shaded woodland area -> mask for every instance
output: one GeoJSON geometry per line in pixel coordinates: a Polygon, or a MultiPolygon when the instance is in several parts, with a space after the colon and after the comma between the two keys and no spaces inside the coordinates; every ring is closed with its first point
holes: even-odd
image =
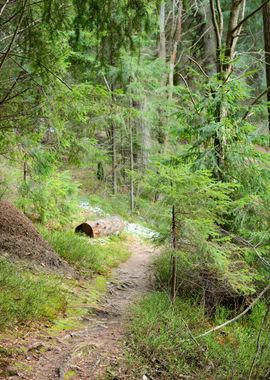
{"type": "MultiPolygon", "coordinates": [[[[92,276],[104,274],[128,257],[121,238],[107,242],[109,246],[89,245],[85,237],[73,234],[74,227],[83,221],[78,207],[84,199],[105,212],[103,216],[118,215],[128,221],[142,224],[153,230],[154,243],[160,247],[161,253],[154,258],[154,289],[135,306],[129,331],[130,343],[129,347],[135,368],[147,367],[146,379],[270,379],[270,317],[269,312],[270,230],[270,0],[51,0],[0,0],[0,199],[16,205],[36,226],[39,231],[71,269],[92,276]]],[[[8,323],[7,298],[12,305],[14,300],[12,291],[0,297],[0,311],[4,312],[0,325],[3,331],[26,320],[52,319],[67,307],[51,289],[47,291],[55,296],[51,312],[42,311],[40,316],[12,316],[12,322],[8,323]]],[[[21,269],[6,256],[7,239],[0,237],[0,285],[4,290],[18,286],[8,282],[7,273],[21,269]]],[[[128,360],[121,364],[130,370],[128,360]]],[[[48,289],[55,287],[48,279],[48,289]]]]}

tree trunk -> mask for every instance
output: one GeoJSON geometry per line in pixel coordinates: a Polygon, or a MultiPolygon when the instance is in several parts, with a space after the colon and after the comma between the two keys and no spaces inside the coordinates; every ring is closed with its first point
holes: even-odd
{"type": "Polygon", "coordinates": [[[268,124],[269,134],[270,132],[270,5],[268,2],[263,8],[263,17],[264,35],[265,55],[266,75],[267,91],[268,111],[268,124]]]}
{"type": "Polygon", "coordinates": [[[163,0],[160,5],[160,17],[159,21],[160,31],[160,38],[159,42],[158,55],[161,60],[166,64],[166,42],[165,23],[165,3],[163,0]]]}
{"type": "Polygon", "coordinates": [[[172,259],[172,271],[171,290],[171,294],[172,302],[174,305],[176,298],[176,291],[177,277],[176,258],[175,253],[177,245],[176,234],[176,221],[175,206],[173,206],[172,209],[172,246],[173,250],[172,259]]]}
{"type": "MultiPolygon", "coordinates": [[[[111,96],[110,113],[110,130],[111,146],[111,150],[112,170],[112,190],[113,194],[117,194],[117,175],[116,171],[117,163],[117,159],[116,138],[116,132],[115,123],[113,119],[113,111],[114,97],[113,90],[114,92],[113,86],[110,86],[104,74],[104,81],[106,85],[107,89],[111,96]]],[[[113,59],[111,59],[111,64],[113,67],[113,59]]]]}
{"type": "Polygon", "coordinates": [[[27,163],[28,162],[24,161],[23,172],[23,178],[25,184],[27,180],[28,169],[27,164],[27,163]]]}
{"type": "Polygon", "coordinates": [[[116,171],[117,161],[116,154],[117,156],[116,145],[116,134],[114,122],[112,122],[111,127],[111,139],[112,157],[112,182],[113,194],[116,194],[117,192],[117,175],[116,171]]]}
{"type": "Polygon", "coordinates": [[[104,236],[108,236],[114,234],[119,233],[124,229],[125,225],[125,224],[122,219],[116,216],[112,216],[112,217],[105,218],[97,221],[87,221],[83,223],[76,227],[75,232],[78,233],[83,233],[92,238],[95,238],[104,236]]]}
{"type": "Polygon", "coordinates": [[[104,179],[104,169],[103,164],[102,162],[98,162],[97,165],[97,179],[101,181],[105,180],[104,179]]]}
{"type": "Polygon", "coordinates": [[[216,57],[217,45],[215,37],[213,22],[211,16],[211,10],[210,5],[208,0],[204,4],[200,10],[201,14],[201,18],[202,18],[204,23],[202,32],[203,38],[203,64],[205,72],[211,77],[217,73],[216,64],[216,57]]]}
{"type": "MultiPolygon", "coordinates": [[[[231,3],[230,17],[229,18],[226,38],[226,42],[224,48],[222,43],[224,30],[223,17],[220,1],[210,0],[210,5],[212,20],[214,27],[216,38],[216,44],[217,48],[216,61],[217,73],[221,81],[225,84],[233,69],[232,63],[235,53],[237,44],[242,28],[242,24],[241,22],[244,18],[246,4],[246,0],[232,0],[231,3]],[[224,53],[224,57],[222,57],[223,51],[224,53]]],[[[217,165],[217,169],[215,173],[218,180],[223,180],[222,169],[224,165],[224,146],[226,142],[222,138],[217,131],[214,141],[214,146],[217,165]]],[[[215,112],[215,118],[217,123],[220,123],[226,115],[226,110],[224,107],[224,103],[222,99],[220,99],[217,104],[215,112]]],[[[216,96],[214,92],[212,96],[216,96]]]]}
{"type": "Polygon", "coordinates": [[[177,15],[177,20],[174,31],[172,31],[171,35],[173,36],[171,45],[172,47],[170,61],[169,79],[170,93],[170,98],[172,95],[172,91],[174,84],[174,74],[177,56],[178,48],[182,33],[182,19],[183,7],[182,0],[179,0],[177,15]]]}
{"type": "Polygon", "coordinates": [[[133,177],[134,165],[134,161],[133,142],[133,130],[131,122],[130,125],[130,168],[131,172],[130,181],[130,210],[133,211],[135,206],[134,191],[134,181],[133,177]]]}
{"type": "Polygon", "coordinates": [[[143,101],[139,104],[141,114],[140,117],[141,140],[142,150],[142,160],[143,168],[146,168],[148,164],[149,156],[149,152],[151,148],[152,144],[151,143],[151,135],[150,131],[149,124],[147,121],[147,119],[144,114],[147,112],[147,98],[145,97],[143,101]]]}
{"type": "Polygon", "coordinates": [[[226,72],[226,76],[230,75],[232,68],[232,61],[234,57],[237,44],[242,28],[242,26],[238,27],[239,23],[244,17],[246,5],[246,0],[232,0],[231,10],[230,15],[229,21],[226,41],[225,58],[225,63],[223,68],[226,72]]]}

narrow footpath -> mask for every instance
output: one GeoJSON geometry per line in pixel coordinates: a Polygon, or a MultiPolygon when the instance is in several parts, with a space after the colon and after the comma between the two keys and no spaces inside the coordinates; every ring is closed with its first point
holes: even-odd
{"type": "Polygon", "coordinates": [[[52,344],[50,347],[50,337],[45,338],[44,347],[36,350],[26,358],[26,363],[31,369],[31,373],[25,374],[22,366],[22,373],[9,377],[9,379],[46,380],[69,379],[76,380],[89,379],[87,380],[105,379],[108,369],[117,367],[125,353],[125,347],[123,342],[127,324],[130,318],[129,311],[132,304],[148,291],[151,285],[151,258],[157,253],[153,247],[139,239],[132,239],[129,247],[131,255],[128,261],[120,265],[114,272],[111,281],[108,285],[107,293],[99,303],[98,307],[90,314],[82,330],[66,331],[57,336],[58,345],[52,344]]]}

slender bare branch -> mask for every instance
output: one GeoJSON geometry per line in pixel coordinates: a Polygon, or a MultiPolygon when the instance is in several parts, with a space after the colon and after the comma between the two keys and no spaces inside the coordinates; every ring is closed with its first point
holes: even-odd
{"type": "Polygon", "coordinates": [[[219,16],[219,28],[221,39],[222,40],[223,33],[224,27],[224,21],[223,14],[220,2],[220,0],[216,0],[218,14],[219,16]]]}
{"type": "Polygon", "coordinates": [[[227,326],[230,324],[235,322],[241,318],[249,312],[258,302],[270,289],[270,282],[263,290],[248,307],[242,312],[235,317],[230,320],[229,320],[222,324],[215,327],[196,337],[196,339],[203,337],[204,337],[227,326]]]}
{"type": "Polygon", "coordinates": [[[194,108],[197,114],[200,115],[200,114],[198,110],[194,99],[192,95],[191,91],[187,82],[183,75],[181,73],[177,74],[179,75],[185,84],[186,87],[189,93],[191,101],[192,101],[194,108]]]}
{"type": "Polygon", "coordinates": [[[12,57],[9,58],[19,67],[28,75],[29,75],[29,76],[34,83],[41,88],[42,88],[42,85],[38,83],[31,73],[28,71],[18,62],[12,57]]]}
{"type": "Polygon", "coordinates": [[[248,109],[244,115],[242,119],[243,120],[245,120],[249,115],[250,108],[258,102],[263,96],[267,94],[267,93],[270,89],[270,87],[268,87],[268,88],[261,92],[252,102],[249,106],[248,109]]]}
{"type": "Polygon", "coordinates": [[[44,64],[40,63],[41,66],[60,81],[63,84],[71,91],[73,90],[71,86],[65,82],[62,78],[55,73],[46,66],[44,64]]]}
{"type": "Polygon", "coordinates": [[[0,28],[1,28],[6,24],[10,22],[12,20],[20,13],[22,9],[18,9],[17,11],[2,23],[1,22],[0,28]]]}
{"type": "Polygon", "coordinates": [[[0,17],[1,17],[6,7],[10,1],[11,0],[6,0],[6,3],[3,4],[0,10],[0,17]]]}
{"type": "Polygon", "coordinates": [[[13,99],[21,95],[29,90],[31,88],[27,88],[23,90],[5,99],[5,102],[9,102],[8,101],[13,99]]]}
{"type": "Polygon", "coordinates": [[[219,27],[218,24],[216,13],[215,4],[214,5],[214,0],[210,0],[210,5],[211,9],[212,19],[216,36],[217,42],[218,51],[220,52],[222,43],[222,40],[219,27]]]}
{"type": "Polygon", "coordinates": [[[8,101],[9,97],[9,96],[12,92],[14,88],[17,84],[17,83],[21,76],[21,72],[18,77],[15,80],[7,92],[4,96],[0,101],[0,106],[7,101],[8,101]]]}
{"type": "Polygon", "coordinates": [[[21,14],[18,21],[15,31],[13,34],[12,38],[9,44],[7,49],[2,57],[1,61],[0,62],[0,70],[3,65],[10,51],[14,41],[18,33],[20,25],[22,21],[24,13],[27,3],[28,0],[25,0],[23,5],[21,14]]]}
{"type": "Polygon", "coordinates": [[[202,67],[196,60],[189,56],[188,55],[189,60],[190,60],[199,68],[203,75],[207,78],[209,78],[209,77],[202,67]]]}
{"type": "Polygon", "coordinates": [[[265,259],[258,251],[254,245],[247,240],[240,236],[238,236],[222,228],[221,231],[223,233],[232,237],[232,239],[243,245],[251,247],[254,251],[258,257],[263,263],[265,265],[269,268],[270,268],[270,262],[265,259]]]}
{"type": "Polygon", "coordinates": [[[104,74],[103,73],[103,78],[106,85],[107,89],[111,94],[112,90],[104,74]]]}
{"type": "Polygon", "coordinates": [[[233,33],[239,29],[246,21],[252,17],[259,11],[267,4],[268,4],[270,0],[267,0],[265,1],[258,7],[252,12],[242,19],[238,24],[233,30],[232,33],[233,33]]]}
{"type": "MultiPolygon", "coordinates": [[[[17,35],[21,34],[22,33],[28,29],[39,24],[40,22],[41,24],[42,19],[40,19],[42,18],[38,19],[34,21],[28,25],[26,27],[19,30],[18,29],[17,35]]],[[[0,40],[0,42],[2,42],[8,39],[14,35],[9,35],[4,37],[0,40]]]]}

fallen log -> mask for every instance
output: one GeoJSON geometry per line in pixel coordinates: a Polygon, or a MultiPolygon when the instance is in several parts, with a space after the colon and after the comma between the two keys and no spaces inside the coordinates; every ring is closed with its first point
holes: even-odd
{"type": "Polygon", "coordinates": [[[125,224],[123,220],[117,216],[112,216],[96,221],[87,221],[83,223],[76,227],[75,232],[78,233],[83,233],[90,237],[91,238],[96,238],[104,236],[108,236],[114,234],[120,233],[124,228],[125,224]]]}

